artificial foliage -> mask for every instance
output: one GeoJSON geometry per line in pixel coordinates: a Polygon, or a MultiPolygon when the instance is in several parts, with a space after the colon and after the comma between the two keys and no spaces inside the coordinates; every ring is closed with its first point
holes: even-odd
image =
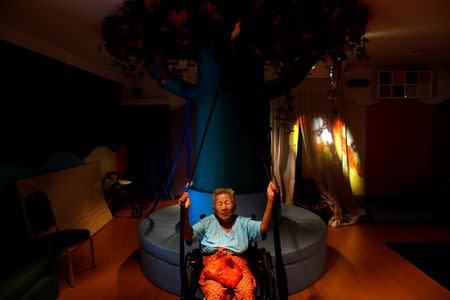
{"type": "Polygon", "coordinates": [[[121,5],[113,16],[106,16],[102,29],[106,50],[117,59],[117,65],[127,72],[135,75],[142,74],[145,59],[157,60],[159,66],[171,67],[175,71],[178,60],[184,60],[194,64],[197,60],[199,49],[214,45],[222,55],[233,55],[237,53],[258,59],[271,66],[279,76],[291,71],[299,64],[311,66],[319,59],[344,59],[355,52],[357,57],[364,55],[364,33],[370,14],[368,6],[357,0],[128,0],[121,5]]]}

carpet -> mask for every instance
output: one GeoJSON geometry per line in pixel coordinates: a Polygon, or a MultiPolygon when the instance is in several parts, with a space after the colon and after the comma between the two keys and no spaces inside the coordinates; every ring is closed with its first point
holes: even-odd
{"type": "Polygon", "coordinates": [[[447,289],[450,290],[450,241],[434,241],[432,242],[387,242],[386,245],[407,260],[447,289]]]}

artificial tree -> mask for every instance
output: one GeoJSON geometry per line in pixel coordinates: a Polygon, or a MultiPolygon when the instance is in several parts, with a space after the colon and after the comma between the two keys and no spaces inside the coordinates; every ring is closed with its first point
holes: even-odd
{"type": "Polygon", "coordinates": [[[195,119],[194,134],[195,148],[198,152],[206,126],[207,132],[193,179],[193,188],[211,193],[218,186],[233,187],[238,193],[263,192],[268,181],[261,156],[267,160],[269,128],[269,100],[286,93],[305,78],[315,64],[320,60],[338,61],[345,60],[350,53],[364,54],[364,35],[369,16],[369,7],[357,0],[148,0],[130,0],[123,3],[114,15],[106,17],[103,27],[103,34],[107,51],[116,58],[116,64],[124,71],[139,77],[146,71],[166,89],[193,103],[195,119]],[[198,68],[196,84],[184,79],[180,60],[198,68]],[[275,73],[270,80],[264,78],[268,66],[275,73]],[[211,121],[207,122],[212,111],[211,121]]]}

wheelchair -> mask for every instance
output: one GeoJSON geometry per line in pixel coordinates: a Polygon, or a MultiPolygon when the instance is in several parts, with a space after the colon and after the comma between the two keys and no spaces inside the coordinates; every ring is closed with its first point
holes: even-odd
{"type": "MultiPolygon", "coordinates": [[[[279,299],[278,297],[275,273],[275,269],[272,260],[271,254],[264,248],[258,248],[257,242],[250,242],[248,248],[243,254],[247,261],[248,266],[256,281],[255,299],[260,300],[274,300],[279,299]]],[[[202,255],[200,248],[196,248],[186,254],[185,258],[187,271],[189,294],[191,299],[205,299],[200,289],[199,284],[200,275],[203,267],[202,259],[202,255]]]]}

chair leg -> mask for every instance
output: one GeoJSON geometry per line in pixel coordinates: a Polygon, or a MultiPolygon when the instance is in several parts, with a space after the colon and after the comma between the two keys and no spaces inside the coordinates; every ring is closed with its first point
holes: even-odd
{"type": "Polygon", "coordinates": [[[72,289],[75,285],[73,270],[72,259],[71,255],[71,251],[67,250],[66,250],[68,262],[69,274],[69,284],[72,289]]]}
{"type": "Polygon", "coordinates": [[[91,255],[92,265],[94,269],[96,266],[95,262],[94,247],[93,241],[92,237],[89,237],[90,245],[91,255]]]}

